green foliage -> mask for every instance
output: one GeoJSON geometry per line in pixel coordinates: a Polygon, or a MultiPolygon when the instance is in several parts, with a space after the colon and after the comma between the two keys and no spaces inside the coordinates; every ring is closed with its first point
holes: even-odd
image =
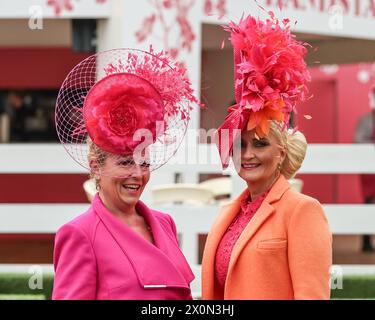
{"type": "Polygon", "coordinates": [[[0,299],[4,299],[9,300],[18,298],[21,299],[51,299],[52,294],[53,282],[53,274],[43,274],[43,282],[42,288],[31,289],[29,286],[30,274],[4,273],[0,273],[0,299]]]}
{"type": "Polygon", "coordinates": [[[375,299],[375,275],[368,275],[356,276],[344,276],[342,284],[343,284],[342,289],[331,290],[331,298],[336,299],[375,299]]]}
{"type": "MultiPolygon", "coordinates": [[[[35,300],[51,299],[53,284],[53,274],[43,274],[43,288],[34,290],[29,288],[29,280],[31,276],[30,274],[20,274],[0,273],[0,300],[26,300],[37,299],[35,300]]],[[[345,276],[342,282],[343,286],[342,289],[335,289],[331,291],[331,299],[375,299],[375,275],[370,275],[356,276],[352,276],[345,276]]]]}

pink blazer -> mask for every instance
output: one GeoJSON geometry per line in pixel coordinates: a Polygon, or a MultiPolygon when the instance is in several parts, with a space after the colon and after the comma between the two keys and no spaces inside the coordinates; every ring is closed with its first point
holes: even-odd
{"type": "Polygon", "coordinates": [[[131,300],[140,299],[191,299],[190,282],[195,278],[179,247],[176,235],[176,227],[172,219],[169,215],[149,209],[145,204],[139,201],[136,207],[150,225],[155,241],[155,245],[149,242],[132,230],[107,210],[97,193],[91,207],[86,212],[60,228],[56,234],[54,256],[55,277],[52,299],[59,299],[89,300],[100,299],[127,299],[131,300]]]}

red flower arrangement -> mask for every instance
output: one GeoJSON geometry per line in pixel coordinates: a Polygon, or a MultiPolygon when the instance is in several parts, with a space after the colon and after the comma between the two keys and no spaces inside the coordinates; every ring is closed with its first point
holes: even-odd
{"type": "Polygon", "coordinates": [[[133,74],[123,74],[119,73],[104,78],[95,84],[86,97],[83,109],[83,115],[87,131],[95,144],[104,150],[114,154],[131,154],[139,142],[133,139],[134,133],[139,129],[148,129],[152,136],[152,143],[156,138],[156,122],[163,121],[164,113],[164,107],[163,102],[159,94],[153,86],[147,81],[133,74]]]}

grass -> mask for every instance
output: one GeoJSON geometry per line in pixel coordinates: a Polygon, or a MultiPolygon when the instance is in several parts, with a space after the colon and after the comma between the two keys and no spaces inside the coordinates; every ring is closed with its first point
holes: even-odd
{"type": "MultiPolygon", "coordinates": [[[[22,274],[0,273],[0,300],[50,300],[52,295],[53,281],[53,275],[51,274],[43,275],[42,282],[42,288],[32,290],[29,286],[30,274],[22,274]]],[[[335,300],[350,299],[375,299],[375,275],[367,275],[365,276],[345,276],[342,282],[342,289],[335,289],[331,291],[331,298],[335,300]]]]}
{"type": "Polygon", "coordinates": [[[43,295],[33,294],[28,295],[26,294],[0,294],[0,300],[44,300],[47,298],[43,295]]]}
{"type": "Polygon", "coordinates": [[[375,299],[375,275],[356,276],[345,276],[343,280],[343,284],[342,289],[336,289],[331,291],[331,297],[334,299],[375,299]]]}
{"type": "Polygon", "coordinates": [[[20,274],[4,273],[0,273],[0,299],[12,300],[18,298],[21,300],[38,299],[51,299],[52,294],[53,280],[53,275],[51,274],[43,275],[41,283],[42,284],[41,288],[31,289],[29,286],[29,281],[32,276],[31,274],[20,274]]]}

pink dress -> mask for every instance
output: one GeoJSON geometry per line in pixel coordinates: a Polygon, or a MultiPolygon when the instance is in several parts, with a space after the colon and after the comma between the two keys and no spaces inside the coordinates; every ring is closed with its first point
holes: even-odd
{"type": "Polygon", "coordinates": [[[250,198],[251,197],[245,198],[241,201],[241,207],[240,211],[237,215],[233,220],[225,233],[222,238],[220,242],[216,253],[215,262],[215,272],[216,278],[219,284],[224,287],[228,270],[230,259],[233,249],[234,245],[249,222],[261,205],[268,193],[268,190],[252,202],[250,198]]]}

